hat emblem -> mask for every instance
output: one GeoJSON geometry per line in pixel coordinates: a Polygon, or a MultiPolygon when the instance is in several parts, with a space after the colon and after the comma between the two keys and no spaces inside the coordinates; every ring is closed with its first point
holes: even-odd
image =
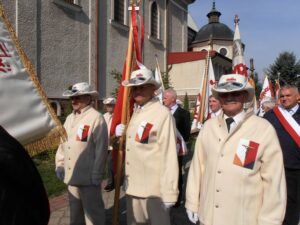
{"type": "Polygon", "coordinates": [[[226,81],[233,82],[231,81],[235,81],[237,80],[233,77],[229,77],[231,78],[227,78],[226,81]]]}

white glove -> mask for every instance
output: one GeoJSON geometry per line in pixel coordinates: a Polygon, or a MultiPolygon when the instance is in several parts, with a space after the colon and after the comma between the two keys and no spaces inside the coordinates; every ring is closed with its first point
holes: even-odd
{"type": "Polygon", "coordinates": [[[203,127],[203,123],[202,125],[199,121],[197,124],[197,127],[200,131],[203,127]]]}
{"type": "Polygon", "coordinates": [[[189,219],[192,223],[196,224],[199,219],[198,214],[194,212],[190,211],[192,210],[186,209],[187,214],[189,219]]]}
{"type": "Polygon", "coordinates": [[[121,137],[123,134],[125,129],[125,125],[124,124],[121,124],[117,125],[115,130],[115,134],[117,137],[121,137]]]}
{"type": "Polygon", "coordinates": [[[170,208],[176,204],[172,202],[163,202],[163,208],[166,210],[170,208]]]}
{"type": "Polygon", "coordinates": [[[63,167],[57,167],[56,170],[56,175],[59,180],[63,181],[64,180],[65,172],[63,167]]]}

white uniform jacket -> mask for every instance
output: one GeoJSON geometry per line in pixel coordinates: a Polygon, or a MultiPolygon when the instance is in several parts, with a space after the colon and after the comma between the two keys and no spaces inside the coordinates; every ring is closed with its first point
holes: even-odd
{"type": "Polygon", "coordinates": [[[153,99],[141,108],[142,109],[136,108],[129,123],[126,134],[126,152],[125,167],[126,175],[125,179],[126,183],[126,194],[138,197],[146,198],[157,197],[161,198],[163,202],[176,202],[178,194],[178,164],[176,148],[176,127],[174,119],[170,111],[155,99],[153,99]]]}
{"type": "Polygon", "coordinates": [[[75,186],[82,185],[91,185],[92,177],[100,180],[103,173],[107,154],[108,144],[108,136],[107,127],[103,117],[100,113],[90,106],[88,106],[81,111],[81,114],[70,114],[67,118],[64,125],[67,133],[67,141],[61,144],[58,149],[56,155],[56,167],[64,167],[65,171],[65,176],[64,181],[66,184],[75,186]]]}
{"type": "Polygon", "coordinates": [[[223,113],[216,118],[211,119],[206,122],[197,139],[193,159],[189,170],[186,194],[186,208],[199,213],[200,221],[205,225],[281,225],[285,214],[286,200],[286,186],[281,148],[275,131],[271,124],[267,121],[254,115],[252,111],[249,111],[241,122],[228,134],[225,122],[223,118],[223,113]]]}

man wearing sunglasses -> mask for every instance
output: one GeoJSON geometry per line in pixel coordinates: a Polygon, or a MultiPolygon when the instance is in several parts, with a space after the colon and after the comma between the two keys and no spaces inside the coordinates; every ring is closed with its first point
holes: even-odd
{"type": "Polygon", "coordinates": [[[284,217],[286,198],[286,187],[281,149],[274,128],[265,120],[254,115],[253,108],[244,109],[244,105],[252,101],[254,94],[254,89],[249,83],[247,78],[238,74],[222,75],[217,85],[212,89],[213,95],[220,100],[223,111],[220,115],[206,122],[197,139],[193,158],[189,172],[186,193],[186,207],[188,216],[191,222],[196,223],[199,219],[201,225],[221,225],[225,224],[236,225],[257,225],[264,224],[281,225],[284,217]]]}
{"type": "Polygon", "coordinates": [[[70,208],[70,225],[77,225],[81,224],[92,225],[105,225],[105,220],[104,205],[101,194],[100,184],[106,161],[108,145],[108,134],[106,122],[101,114],[92,107],[92,102],[98,95],[97,91],[93,91],[88,83],[82,82],[72,86],[71,90],[66,90],[62,95],[71,99],[73,111],[67,118],[64,125],[67,133],[67,141],[63,142],[59,147],[56,154],[56,173],[58,178],[68,185],[68,189],[70,208]]]}
{"type": "MultiPolygon", "coordinates": [[[[170,207],[174,205],[178,197],[178,177],[179,172],[176,149],[176,126],[175,121],[171,113],[167,108],[163,106],[155,96],[155,91],[160,87],[161,83],[157,82],[154,77],[152,72],[143,66],[141,69],[132,72],[130,80],[122,82],[122,85],[130,88],[131,95],[135,103],[134,111],[126,130],[126,148],[125,171],[125,187],[127,207],[127,225],[170,225],[170,219],[169,215],[170,207]]],[[[119,124],[116,128],[115,136],[122,136],[125,132],[125,125],[119,124]]]]}

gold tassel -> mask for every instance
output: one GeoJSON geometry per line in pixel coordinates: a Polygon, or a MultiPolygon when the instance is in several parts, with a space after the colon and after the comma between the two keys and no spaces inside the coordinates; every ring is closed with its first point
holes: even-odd
{"type": "Polygon", "coordinates": [[[51,130],[46,136],[40,139],[26,145],[25,147],[31,156],[35,155],[44,151],[50,148],[57,147],[60,141],[65,141],[67,137],[66,131],[65,130],[53,109],[44,91],[39,82],[35,71],[31,63],[22,48],[17,37],[13,27],[9,21],[7,16],[1,3],[0,4],[0,14],[6,26],[12,40],[15,46],[19,56],[34,86],[42,100],[48,111],[51,117],[55,121],[56,127],[51,130]]]}

